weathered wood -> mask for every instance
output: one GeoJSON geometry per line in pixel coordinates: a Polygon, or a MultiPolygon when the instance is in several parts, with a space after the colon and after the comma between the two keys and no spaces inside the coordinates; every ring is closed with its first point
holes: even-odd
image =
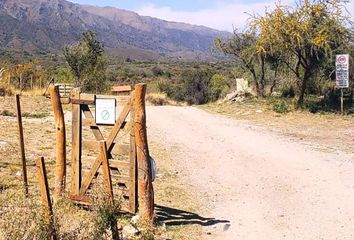
{"type": "Polygon", "coordinates": [[[57,238],[54,226],[54,219],[52,206],[48,184],[48,183],[45,166],[44,159],[42,156],[41,158],[37,159],[36,162],[37,169],[40,188],[42,201],[43,208],[45,209],[45,214],[47,222],[49,225],[52,237],[53,240],[56,240],[57,238]]]}
{"type": "Polygon", "coordinates": [[[89,206],[91,206],[93,204],[92,199],[88,196],[82,195],[84,196],[80,195],[74,195],[70,194],[69,196],[71,200],[75,201],[74,202],[89,206]]]}
{"type": "Polygon", "coordinates": [[[135,115],[135,135],[137,154],[138,176],[138,192],[139,210],[141,218],[145,221],[153,221],[154,206],[153,195],[153,191],[151,175],[151,169],[149,157],[149,152],[147,139],[146,124],[145,98],[146,88],[146,84],[137,84],[135,87],[135,97],[134,101],[135,115]]]}
{"type": "Polygon", "coordinates": [[[136,183],[137,178],[136,157],[136,153],[135,132],[135,126],[134,122],[135,118],[134,97],[135,92],[134,91],[131,95],[131,100],[130,121],[130,151],[129,156],[130,160],[129,173],[130,177],[129,206],[130,211],[135,214],[137,210],[137,193],[136,195],[137,187],[136,183]]]}
{"type": "MultiPolygon", "coordinates": [[[[130,150],[130,146],[125,144],[120,144],[112,143],[112,150],[110,151],[112,154],[116,154],[123,155],[128,154],[130,150]]],[[[98,152],[99,148],[99,142],[97,141],[87,140],[83,140],[83,149],[90,151],[98,152]]]]}
{"type": "Polygon", "coordinates": [[[106,190],[108,194],[110,199],[110,203],[113,205],[114,198],[113,193],[112,182],[110,173],[110,169],[108,159],[106,142],[105,141],[101,141],[100,144],[100,153],[102,160],[103,171],[105,186],[106,186],[106,190]]]}
{"type": "MultiPolygon", "coordinates": [[[[81,107],[80,105],[73,104],[72,107],[72,194],[75,195],[79,195],[81,183],[81,138],[82,134],[81,119],[82,118],[81,107]]],[[[79,98],[80,96],[80,89],[76,88],[77,89],[74,89],[72,93],[74,98],[79,98]]]]}
{"type": "Polygon", "coordinates": [[[92,131],[94,135],[96,140],[99,141],[105,140],[101,132],[98,127],[95,123],[94,117],[91,111],[87,105],[82,105],[81,108],[84,114],[85,118],[86,119],[93,120],[93,124],[91,124],[90,128],[92,131]]]}
{"type": "Polygon", "coordinates": [[[21,155],[22,169],[22,170],[24,189],[25,196],[28,197],[28,187],[27,172],[26,159],[25,155],[24,138],[22,120],[21,112],[20,97],[18,93],[16,96],[17,115],[18,125],[19,136],[20,148],[21,155]]]}
{"type": "Polygon", "coordinates": [[[61,195],[65,191],[66,175],[66,133],[65,126],[64,115],[60,99],[59,90],[59,86],[50,85],[49,90],[50,96],[53,109],[57,136],[56,164],[56,172],[55,195],[61,195]]]}
{"type": "Polygon", "coordinates": [[[82,105],[95,105],[95,101],[93,100],[85,100],[73,98],[70,98],[70,102],[73,104],[82,105]]]}
{"type": "MultiPolygon", "coordinates": [[[[106,141],[107,149],[108,153],[110,153],[112,149],[113,145],[113,143],[126,118],[129,113],[130,109],[130,102],[128,102],[121,113],[116,122],[109,136],[106,141]]],[[[79,191],[80,195],[84,195],[86,192],[91,182],[99,168],[102,162],[102,160],[100,156],[98,156],[95,161],[92,167],[90,172],[85,178],[79,191]]]]}
{"type": "Polygon", "coordinates": [[[124,169],[129,168],[130,170],[130,164],[131,166],[130,162],[123,161],[113,160],[109,160],[109,164],[111,168],[118,168],[120,171],[120,169],[124,169]]]}

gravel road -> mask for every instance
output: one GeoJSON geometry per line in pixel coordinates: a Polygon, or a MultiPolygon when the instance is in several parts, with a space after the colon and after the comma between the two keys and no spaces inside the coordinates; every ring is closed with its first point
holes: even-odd
{"type": "Polygon", "coordinates": [[[332,239],[349,240],[354,239],[354,154],[334,153],[321,152],[277,134],[243,121],[239,121],[213,114],[191,107],[151,107],[147,107],[148,135],[150,140],[164,145],[167,149],[176,152],[177,169],[186,184],[205,206],[208,217],[216,218],[215,224],[208,224],[202,229],[205,234],[201,239],[218,239],[235,240],[239,239],[256,240],[298,239],[303,240],[332,239]],[[230,227],[224,221],[229,221],[230,227]],[[217,223],[219,219],[223,223],[217,223]]]}

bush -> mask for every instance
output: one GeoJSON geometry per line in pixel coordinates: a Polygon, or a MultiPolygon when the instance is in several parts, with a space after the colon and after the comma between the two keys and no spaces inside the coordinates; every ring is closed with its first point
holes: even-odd
{"type": "Polygon", "coordinates": [[[221,98],[226,96],[226,95],[229,91],[228,81],[227,81],[226,77],[218,73],[212,76],[214,77],[211,78],[210,87],[210,99],[211,101],[215,101],[221,98]]]}
{"type": "Polygon", "coordinates": [[[154,76],[160,76],[164,75],[164,72],[162,68],[158,66],[154,66],[152,69],[152,72],[154,76]]]}
{"type": "Polygon", "coordinates": [[[286,102],[285,101],[281,101],[276,103],[273,105],[273,111],[275,111],[277,113],[287,113],[288,111],[288,106],[286,102]]]}
{"type": "Polygon", "coordinates": [[[281,91],[281,96],[285,98],[291,98],[295,97],[296,92],[294,86],[292,85],[287,85],[289,86],[284,86],[282,90],[281,91]]]}

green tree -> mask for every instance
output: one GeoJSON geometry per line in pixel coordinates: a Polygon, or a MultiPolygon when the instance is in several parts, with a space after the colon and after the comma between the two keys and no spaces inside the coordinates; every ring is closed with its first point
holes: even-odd
{"type": "Polygon", "coordinates": [[[76,78],[75,85],[83,88],[88,91],[94,91],[98,92],[104,90],[105,86],[107,63],[104,57],[104,48],[103,44],[96,39],[96,34],[90,31],[88,31],[83,33],[82,38],[76,45],[72,46],[65,46],[63,50],[65,58],[72,72],[76,78]],[[97,82],[99,79],[100,83],[97,82]]]}
{"type": "Polygon", "coordinates": [[[323,66],[327,59],[332,57],[333,51],[343,45],[348,43],[351,35],[346,27],[349,24],[348,19],[344,14],[341,0],[319,1],[311,2],[307,0],[301,0],[295,8],[287,6],[276,5],[275,10],[266,12],[264,16],[253,16],[251,20],[250,31],[257,36],[257,41],[256,46],[257,52],[266,56],[272,56],[276,55],[280,57],[282,63],[296,76],[299,92],[298,105],[302,108],[304,101],[304,96],[308,86],[318,72],[323,66]]]}
{"type": "Polygon", "coordinates": [[[64,83],[74,83],[75,81],[75,77],[69,68],[65,67],[60,67],[55,70],[54,75],[55,82],[64,83]]]}
{"type": "Polygon", "coordinates": [[[253,32],[247,31],[244,33],[240,33],[235,30],[232,38],[228,40],[224,41],[218,37],[214,44],[216,48],[221,50],[222,52],[226,54],[235,56],[236,60],[241,66],[244,71],[251,73],[258,97],[265,97],[265,87],[266,81],[265,77],[266,69],[266,55],[261,51],[257,51],[257,37],[253,32]]]}

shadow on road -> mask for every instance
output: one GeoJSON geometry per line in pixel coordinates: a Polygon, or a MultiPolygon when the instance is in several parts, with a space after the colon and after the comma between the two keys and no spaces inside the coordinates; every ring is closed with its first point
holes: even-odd
{"type": "Polygon", "coordinates": [[[229,221],[227,220],[221,220],[213,218],[205,218],[198,215],[194,213],[182,210],[167,207],[163,206],[155,205],[155,212],[157,217],[157,221],[160,222],[164,222],[167,226],[188,225],[193,225],[195,224],[203,226],[210,226],[221,223],[229,223],[229,221]]]}

